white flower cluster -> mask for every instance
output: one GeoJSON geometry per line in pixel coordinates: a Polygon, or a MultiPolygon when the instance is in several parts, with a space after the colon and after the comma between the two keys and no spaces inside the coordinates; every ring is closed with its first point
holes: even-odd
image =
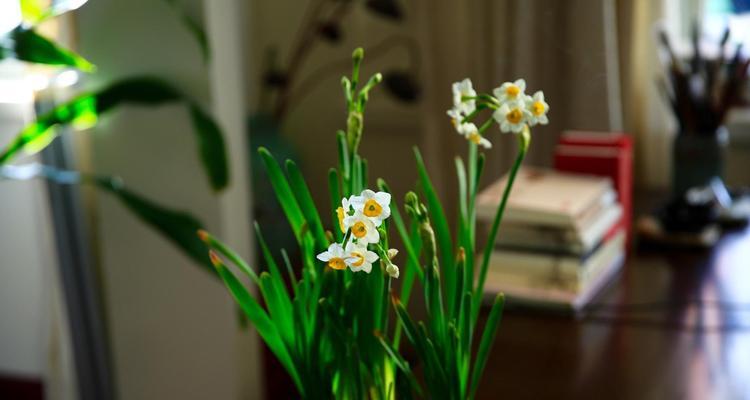
{"type": "Polygon", "coordinates": [[[474,116],[477,106],[477,101],[483,101],[486,108],[494,109],[492,117],[498,124],[502,133],[521,133],[525,126],[531,126],[548,123],[549,104],[545,102],[543,91],[538,91],[531,96],[525,94],[526,84],[522,78],[512,82],[506,82],[493,90],[493,95],[479,96],[473,88],[471,80],[467,79],[454,83],[452,87],[453,93],[453,107],[447,113],[458,133],[465,137],[466,139],[486,148],[491,148],[491,143],[484,137],[474,123],[468,121],[474,116]]]}
{"type": "MultiPolygon", "coordinates": [[[[368,249],[369,244],[379,245],[380,235],[377,228],[391,215],[390,207],[391,195],[385,192],[374,192],[366,188],[360,195],[342,199],[341,206],[336,210],[341,231],[346,234],[345,245],[337,243],[331,244],[327,250],[317,256],[319,260],[326,262],[330,268],[338,270],[349,268],[354,272],[363,271],[369,273],[372,269],[372,264],[380,258],[376,253],[368,249]]],[[[399,274],[398,268],[389,261],[397,252],[394,248],[388,251],[386,263],[386,272],[392,277],[397,278],[399,274]]]]}

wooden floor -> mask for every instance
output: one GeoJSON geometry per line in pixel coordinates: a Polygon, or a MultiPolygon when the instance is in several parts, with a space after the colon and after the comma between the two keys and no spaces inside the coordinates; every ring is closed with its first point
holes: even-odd
{"type": "Polygon", "coordinates": [[[578,319],[521,310],[508,310],[504,316],[480,389],[479,399],[750,399],[750,229],[744,228],[724,235],[717,247],[710,251],[688,250],[651,252],[641,251],[631,254],[622,273],[585,316],[578,319]]]}

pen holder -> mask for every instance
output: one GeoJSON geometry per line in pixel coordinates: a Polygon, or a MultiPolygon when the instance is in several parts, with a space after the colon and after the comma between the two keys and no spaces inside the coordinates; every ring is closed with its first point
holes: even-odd
{"type": "Polygon", "coordinates": [[[728,132],[725,127],[721,126],[714,132],[709,133],[701,132],[679,133],[675,138],[673,148],[672,182],[673,196],[682,197],[690,188],[707,186],[714,177],[722,178],[724,169],[724,162],[728,141],[728,132]]]}

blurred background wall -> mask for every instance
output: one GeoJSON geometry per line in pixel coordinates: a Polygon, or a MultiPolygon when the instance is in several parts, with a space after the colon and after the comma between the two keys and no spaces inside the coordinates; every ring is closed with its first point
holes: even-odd
{"type": "MultiPolygon", "coordinates": [[[[117,396],[123,399],[192,398],[238,398],[240,382],[237,322],[232,300],[221,283],[182,254],[155,232],[136,220],[112,196],[97,196],[95,212],[98,255],[104,292],[117,396]]],[[[195,140],[185,107],[174,105],[155,108],[127,108],[105,117],[90,135],[90,164],[97,172],[121,176],[131,189],[178,209],[188,210],[205,222],[212,231],[221,232],[221,205],[208,186],[195,151],[195,140]]],[[[90,2],[77,13],[79,50],[98,65],[99,72],[87,85],[98,88],[116,78],[144,74],[162,77],[197,99],[209,110],[212,106],[209,68],[202,58],[199,46],[166,2],[142,0],[131,1],[99,0],[90,2]]],[[[202,1],[182,2],[186,11],[201,20],[204,5],[202,1]]]]}

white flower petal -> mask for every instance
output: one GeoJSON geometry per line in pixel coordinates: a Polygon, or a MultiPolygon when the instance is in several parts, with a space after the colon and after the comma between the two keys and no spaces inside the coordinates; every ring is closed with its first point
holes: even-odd
{"type": "Polygon", "coordinates": [[[381,191],[374,194],[373,198],[382,206],[387,206],[390,204],[391,200],[391,194],[386,192],[381,191]]]}

